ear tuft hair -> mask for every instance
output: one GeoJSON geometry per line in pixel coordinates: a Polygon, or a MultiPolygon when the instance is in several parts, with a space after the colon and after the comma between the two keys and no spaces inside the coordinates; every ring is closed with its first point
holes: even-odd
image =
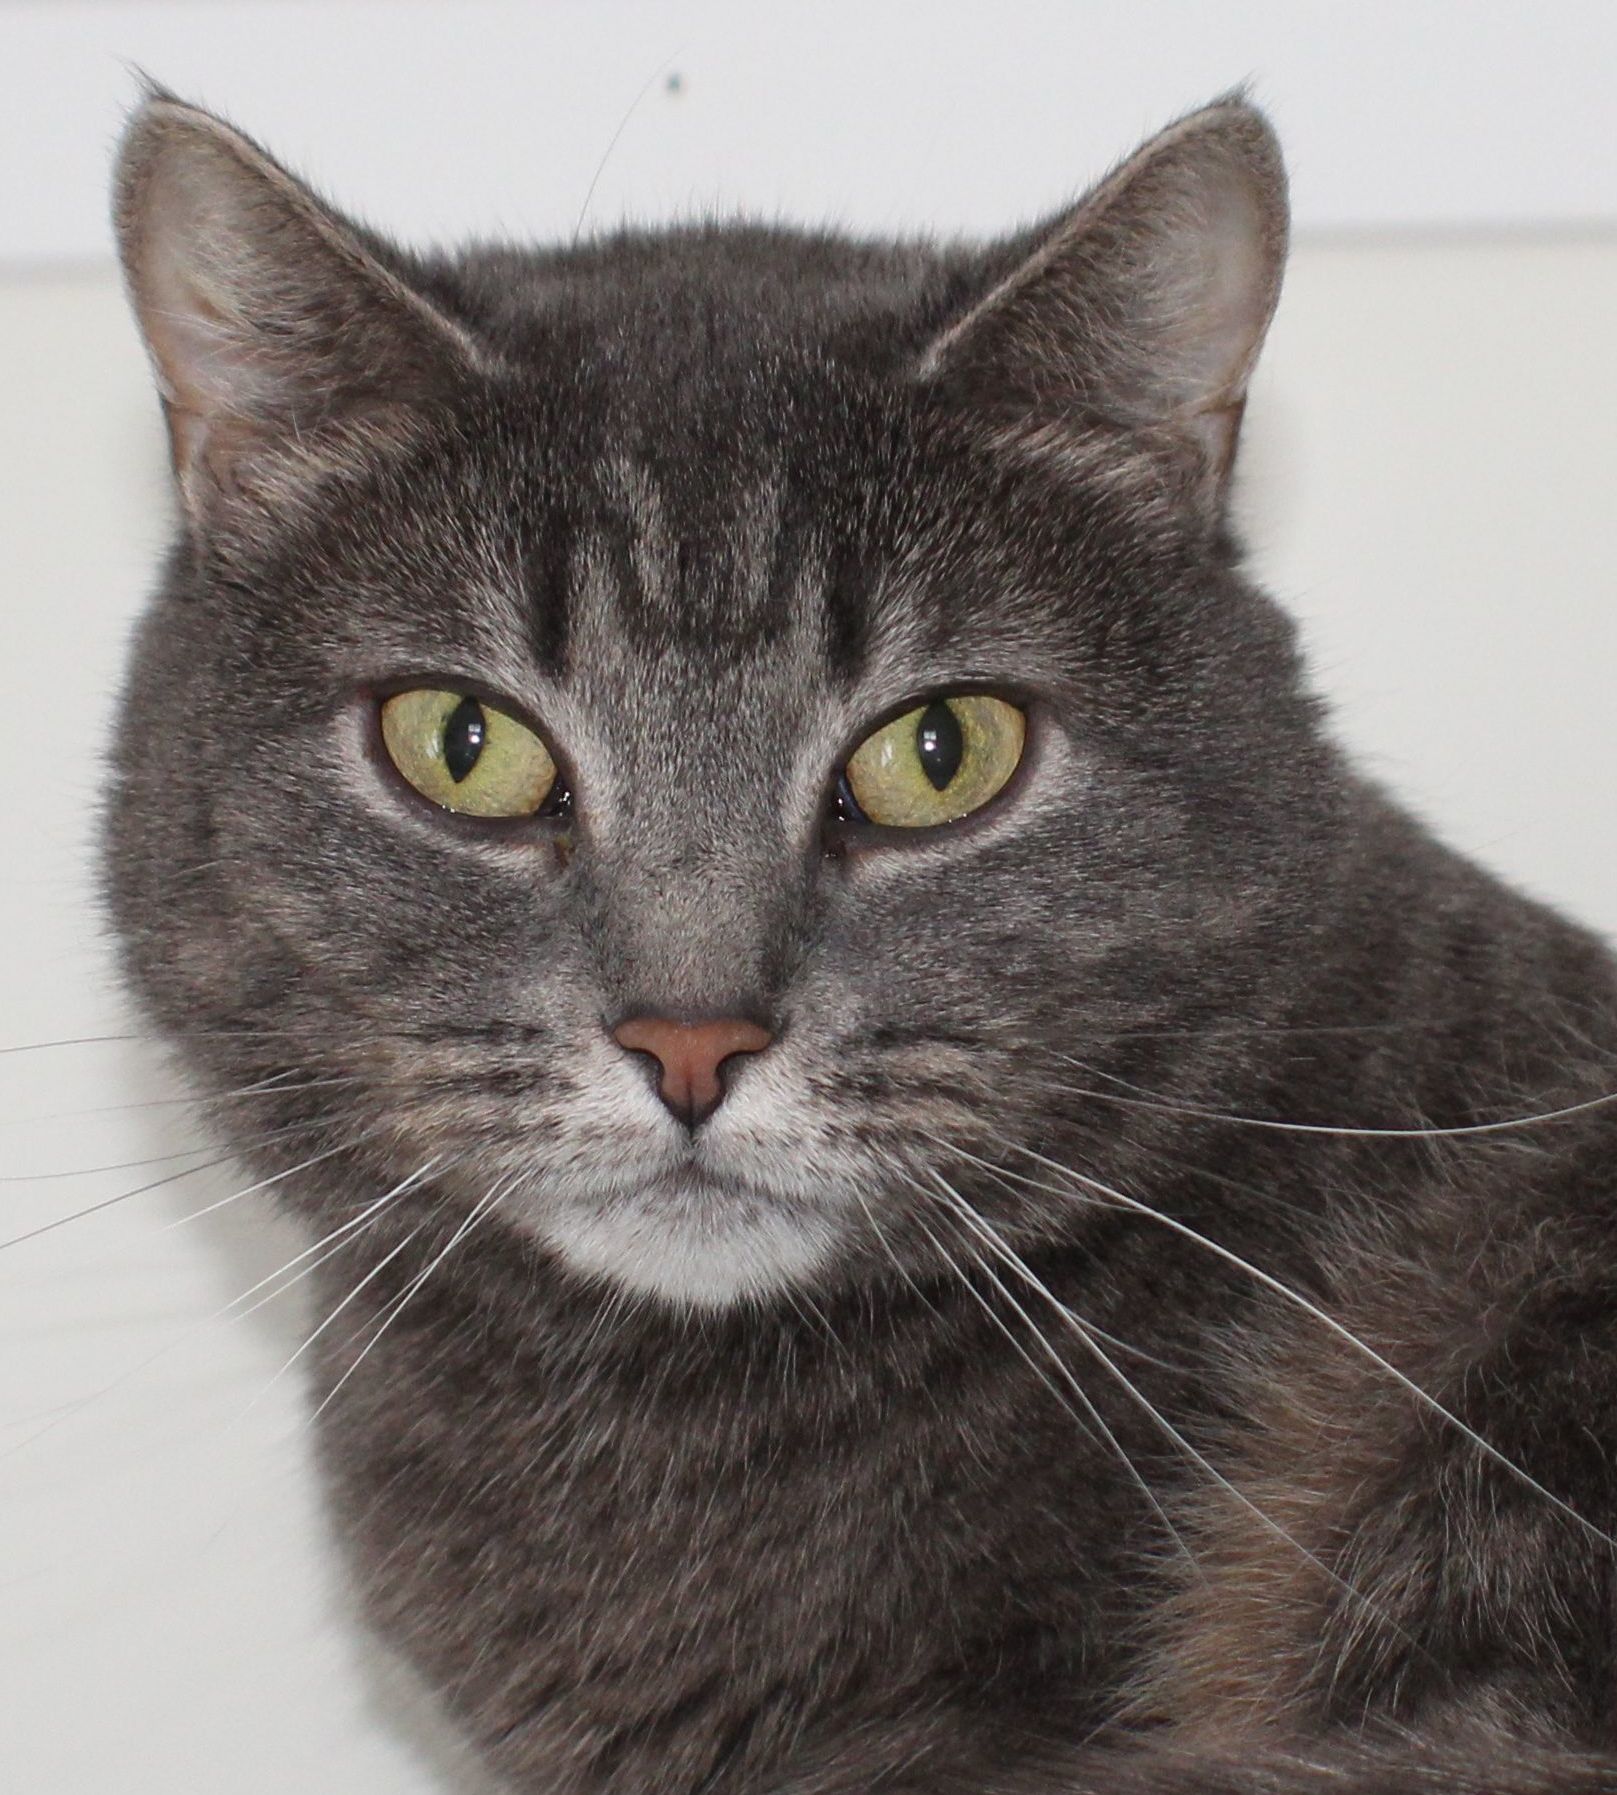
{"type": "Polygon", "coordinates": [[[1007,276],[931,345],[920,371],[998,422],[1048,434],[1053,426],[1110,426],[1171,440],[1194,457],[1200,490],[1217,500],[1231,465],[1248,381],[1279,295],[1287,241],[1286,184],[1278,145],[1264,115],[1238,94],[1188,116],[1152,139],[1070,210],[1039,232],[1007,276]]]}
{"type": "Polygon", "coordinates": [[[330,426],[372,419],[382,408],[407,407],[478,361],[478,349],[465,331],[414,291],[355,228],[235,128],[151,84],[122,141],[115,181],[114,220],[127,287],[154,364],[168,419],[174,466],[186,508],[199,521],[219,497],[249,484],[253,468],[289,445],[304,445],[330,426]]]}

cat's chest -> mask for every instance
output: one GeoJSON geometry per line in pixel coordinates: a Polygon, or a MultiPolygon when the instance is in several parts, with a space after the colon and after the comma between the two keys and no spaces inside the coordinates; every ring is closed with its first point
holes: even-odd
{"type": "Polygon", "coordinates": [[[825,1713],[882,1715],[957,1695],[991,1640],[1029,1695],[1089,1712],[1116,1669],[1116,1637],[1140,1586],[1123,1568],[1149,1548],[1135,1495],[1046,1378],[1006,1379],[1003,1364],[970,1404],[963,1387],[985,1375],[969,1354],[948,1353],[930,1377],[897,1373],[828,1339],[744,1363],[687,1339],[683,1364],[590,1367],[569,1353],[520,1355],[462,1330],[450,1340],[429,1325],[391,1329],[331,1407],[326,1451],[344,1520],[376,1620],[444,1685],[468,1726],[511,1764],[561,1790],[724,1789],[733,1766],[781,1762],[825,1713]]]}

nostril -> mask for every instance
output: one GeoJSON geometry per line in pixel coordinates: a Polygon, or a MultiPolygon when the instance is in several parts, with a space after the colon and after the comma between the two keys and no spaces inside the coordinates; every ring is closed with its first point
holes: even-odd
{"type": "Polygon", "coordinates": [[[718,1107],[724,1094],[720,1071],[726,1061],[738,1055],[763,1052],[772,1042],[771,1033],[758,1024],[738,1017],[698,1022],[683,1022],[661,1017],[631,1017],[613,1030],[615,1040],[628,1051],[652,1056],[661,1065],[660,1094],[666,1106],[688,1126],[695,1127],[718,1107]]]}

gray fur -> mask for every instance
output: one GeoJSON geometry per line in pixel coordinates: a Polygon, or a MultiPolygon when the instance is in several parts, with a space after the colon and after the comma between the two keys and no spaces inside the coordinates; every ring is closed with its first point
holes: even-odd
{"type": "Polygon", "coordinates": [[[317,1273],[333,1323],[311,1356],[329,1486],[376,1625],[430,1681],[510,1789],[555,1795],[1080,1795],[1613,1789],[1617,1117],[1610,1108],[1476,1136],[1322,1131],[1464,1127],[1596,1100],[1613,1082],[1617,976],[1596,941],[1451,855],[1340,761],[1278,609],[1244,579],[1222,506],[1245,380],[1279,286],[1285,196],[1268,127],[1239,99],[1184,120],[1047,230],[981,249],[872,244],[737,224],[419,259],[349,225],[226,125],[158,94],[130,126],[117,199],[126,266],[169,411],[186,520],[135,648],[107,813],[106,887],[131,985],[228,1128],[250,1084],[253,1121],[293,1131],[252,1157],[264,1177],[338,1148],[281,1189],[316,1230],[367,1217],[317,1273]],[[973,687],[1026,704],[1031,746],[1013,786],[979,815],[921,836],[836,823],[827,808],[838,767],[869,728],[918,695],[973,687]],[[554,746],[575,799],[568,815],[492,827],[427,808],[391,774],[376,742],[375,692],[401,682],[465,685],[516,707],[554,746]],[[675,1124],[609,1026],[642,1012],[757,1017],[776,1033],[699,1133],[675,1124]],[[1353,1331],[1355,1347],[1240,1259],[1353,1331]]]}

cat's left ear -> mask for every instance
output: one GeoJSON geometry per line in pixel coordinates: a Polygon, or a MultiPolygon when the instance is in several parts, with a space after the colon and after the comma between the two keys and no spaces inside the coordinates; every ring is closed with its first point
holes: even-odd
{"type": "Polygon", "coordinates": [[[1278,143],[1260,111],[1234,97],[1190,115],[1154,138],[1073,208],[1022,245],[1022,256],[975,306],[933,341],[920,370],[1010,435],[1059,443],[1062,430],[1101,427],[1134,432],[1185,470],[1201,503],[1218,510],[1234,455],[1248,381],[1278,297],[1287,241],[1286,184],[1278,143]]]}
{"type": "Polygon", "coordinates": [[[193,523],[205,531],[222,511],[245,502],[261,510],[276,503],[354,427],[375,431],[438,394],[477,365],[480,353],[467,332],[408,282],[401,258],[337,213],[243,134],[203,110],[156,91],[145,100],[125,133],[116,174],[114,216],[126,281],[162,392],[179,492],[193,523]]]}

